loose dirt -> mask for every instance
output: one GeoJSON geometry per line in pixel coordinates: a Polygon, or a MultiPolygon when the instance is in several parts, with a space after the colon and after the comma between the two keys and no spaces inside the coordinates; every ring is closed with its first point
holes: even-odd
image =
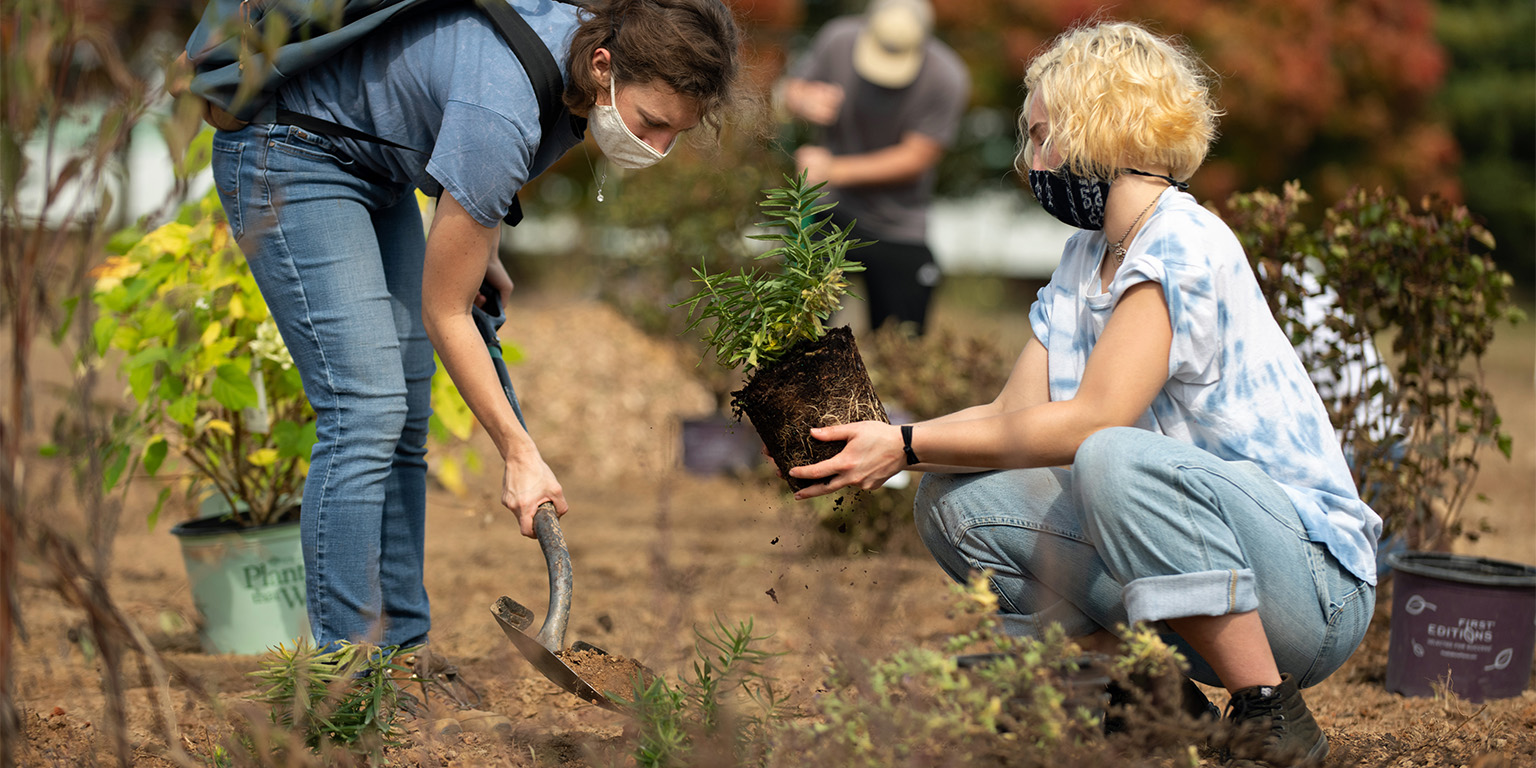
{"type": "Polygon", "coordinates": [[[586,649],[577,650],[567,649],[555,655],[596,691],[614,697],[631,699],[638,681],[642,687],[655,678],[655,674],[633,659],[586,649]]]}
{"type": "MultiPolygon", "coordinates": [[[[764,649],[782,653],[767,669],[801,705],[828,687],[827,665],[840,659],[875,659],[914,644],[938,649],[955,631],[947,578],[919,545],[858,556],[823,556],[810,506],[791,501],[775,477],[694,477],[679,469],[677,419],[711,411],[715,400],[694,374],[698,354],[642,335],[600,304],[564,296],[529,295],[522,286],[504,335],[524,353],[512,372],[533,434],[565,487],[572,511],[562,519],[575,576],[570,632],[627,659],[639,659],[674,683],[695,658],[695,628],[750,619],[764,649]]],[[[622,747],[627,718],[583,701],[548,682],[507,642],[490,612],[497,596],[547,594],[547,572],[537,543],[519,536],[515,520],[498,505],[500,474],[490,467],[472,477],[467,495],[429,490],[426,584],[433,602],[433,644],[483,696],[480,709],[507,718],[510,728],[436,736],[419,732],[389,759],[396,766],[580,766],[601,764],[594,754],[622,747]]],[[[169,524],[187,510],[168,510],[152,531],[144,523],[155,492],[146,485],[116,522],[101,587],[154,647],[170,678],[162,690],[141,674],[136,655],[124,657],[127,740],[135,766],[168,767],[166,732],[202,766],[238,723],[260,656],[210,656],[199,651],[185,573],[169,524]]],[[[1391,586],[1387,586],[1367,641],[1345,668],[1305,694],[1334,747],[1326,766],[1536,766],[1536,693],[1474,705],[1453,697],[1406,698],[1384,690],[1391,586]]],[[[21,562],[18,589],[25,634],[17,647],[14,686],[27,738],[15,748],[21,766],[116,764],[102,687],[104,659],[82,609],[61,599],[56,575],[30,556],[21,562]]],[[[1529,324],[1502,333],[1486,363],[1506,427],[1514,434],[1514,461],[1487,454],[1467,516],[1497,530],[1457,551],[1536,563],[1536,335],[1529,324]]],[[[27,474],[33,507],[24,512],[68,534],[67,545],[88,548],[91,534],[56,467],[37,459],[27,474]]],[[[1001,339],[1017,351],[1028,328],[1019,314],[993,318],[961,313],[939,297],[935,325],[1001,339]]],[[[39,350],[39,397],[45,399],[69,369],[66,361],[39,350]]],[[[496,456],[488,441],[477,435],[473,444],[484,458],[496,456]]],[[[115,387],[102,387],[103,400],[121,395],[115,387]]]]}

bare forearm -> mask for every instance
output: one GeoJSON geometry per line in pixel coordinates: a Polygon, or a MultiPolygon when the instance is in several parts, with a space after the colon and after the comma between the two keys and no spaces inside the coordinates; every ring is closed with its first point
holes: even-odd
{"type": "MultiPolygon", "coordinates": [[[[1044,361],[1044,349],[1032,340],[1022,353],[1005,387],[992,402],[976,405],[920,423],[926,432],[929,425],[944,425],[987,420],[1034,405],[1045,403],[1049,400],[1047,389],[1043,381],[1044,361]]],[[[917,467],[922,471],[954,473],[968,473],[985,470],[992,467],[946,464],[926,461],[917,467]]],[[[923,458],[925,454],[918,453],[919,458],[923,458]]]]}
{"type": "Polygon", "coordinates": [[[937,160],[937,152],[931,153],[910,148],[903,144],[863,154],[834,156],[829,171],[829,184],[838,187],[849,187],[897,184],[913,181],[929,170],[937,160]]]}
{"type": "Polygon", "coordinates": [[[424,312],[431,341],[460,394],[492,439],[504,460],[536,454],[536,447],[516,417],[504,393],[485,345],[467,309],[461,312],[444,310],[434,313],[424,312]]]}
{"type": "Polygon", "coordinates": [[[1072,401],[1040,405],[1010,412],[989,412],[986,405],[953,414],[948,418],[917,425],[913,431],[913,450],[924,463],[916,467],[924,471],[956,472],[995,468],[1022,468],[1071,464],[1082,441],[1095,432],[1113,424],[1090,418],[1072,401]],[[976,418],[964,419],[952,418],[971,412],[982,414],[976,418]]]}
{"type": "Polygon", "coordinates": [[[924,421],[915,423],[921,425],[931,425],[970,421],[990,417],[1000,413],[996,403],[987,403],[970,407],[948,414],[924,421]]]}
{"type": "Polygon", "coordinates": [[[422,316],[430,340],[464,399],[493,440],[505,460],[537,453],[534,445],[512,411],[471,313],[480,285],[486,278],[488,265],[496,258],[500,232],[477,224],[452,197],[445,193],[440,200],[427,244],[422,287],[422,316]]]}

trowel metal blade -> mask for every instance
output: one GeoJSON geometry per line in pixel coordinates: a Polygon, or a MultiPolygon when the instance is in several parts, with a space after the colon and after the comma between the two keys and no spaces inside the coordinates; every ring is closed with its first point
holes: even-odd
{"type": "Polygon", "coordinates": [[[587,651],[605,656],[609,655],[607,651],[591,644],[583,640],[577,640],[569,647],[573,651],[587,651]]]}
{"type": "Polygon", "coordinates": [[[520,632],[525,632],[533,625],[534,617],[532,610],[504,595],[496,604],[496,613],[500,616],[505,616],[508,622],[520,632]]]}
{"type": "Polygon", "coordinates": [[[504,633],[523,655],[541,674],[561,688],[585,700],[607,709],[619,711],[618,706],[586,682],[554,654],[536,640],[516,628],[516,617],[507,611],[510,603],[515,606],[516,602],[504,597],[497,601],[493,612],[504,633]]]}

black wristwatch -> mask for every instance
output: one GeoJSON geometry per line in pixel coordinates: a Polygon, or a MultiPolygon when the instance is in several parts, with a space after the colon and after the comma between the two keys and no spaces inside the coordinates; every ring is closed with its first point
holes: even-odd
{"type": "Polygon", "coordinates": [[[912,446],[913,426],[909,424],[900,426],[901,432],[904,444],[904,449],[907,465],[911,466],[921,462],[915,453],[912,446]]]}

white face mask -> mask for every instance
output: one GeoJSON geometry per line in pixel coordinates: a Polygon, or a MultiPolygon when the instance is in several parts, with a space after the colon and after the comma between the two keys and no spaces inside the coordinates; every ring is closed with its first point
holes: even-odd
{"type": "Polygon", "coordinates": [[[659,152],[633,134],[623,120],[616,106],[615,78],[610,74],[610,105],[595,105],[590,116],[589,125],[599,146],[610,161],[622,168],[635,169],[650,167],[667,155],[675,144],[676,137],[664,152],[659,152]]]}

